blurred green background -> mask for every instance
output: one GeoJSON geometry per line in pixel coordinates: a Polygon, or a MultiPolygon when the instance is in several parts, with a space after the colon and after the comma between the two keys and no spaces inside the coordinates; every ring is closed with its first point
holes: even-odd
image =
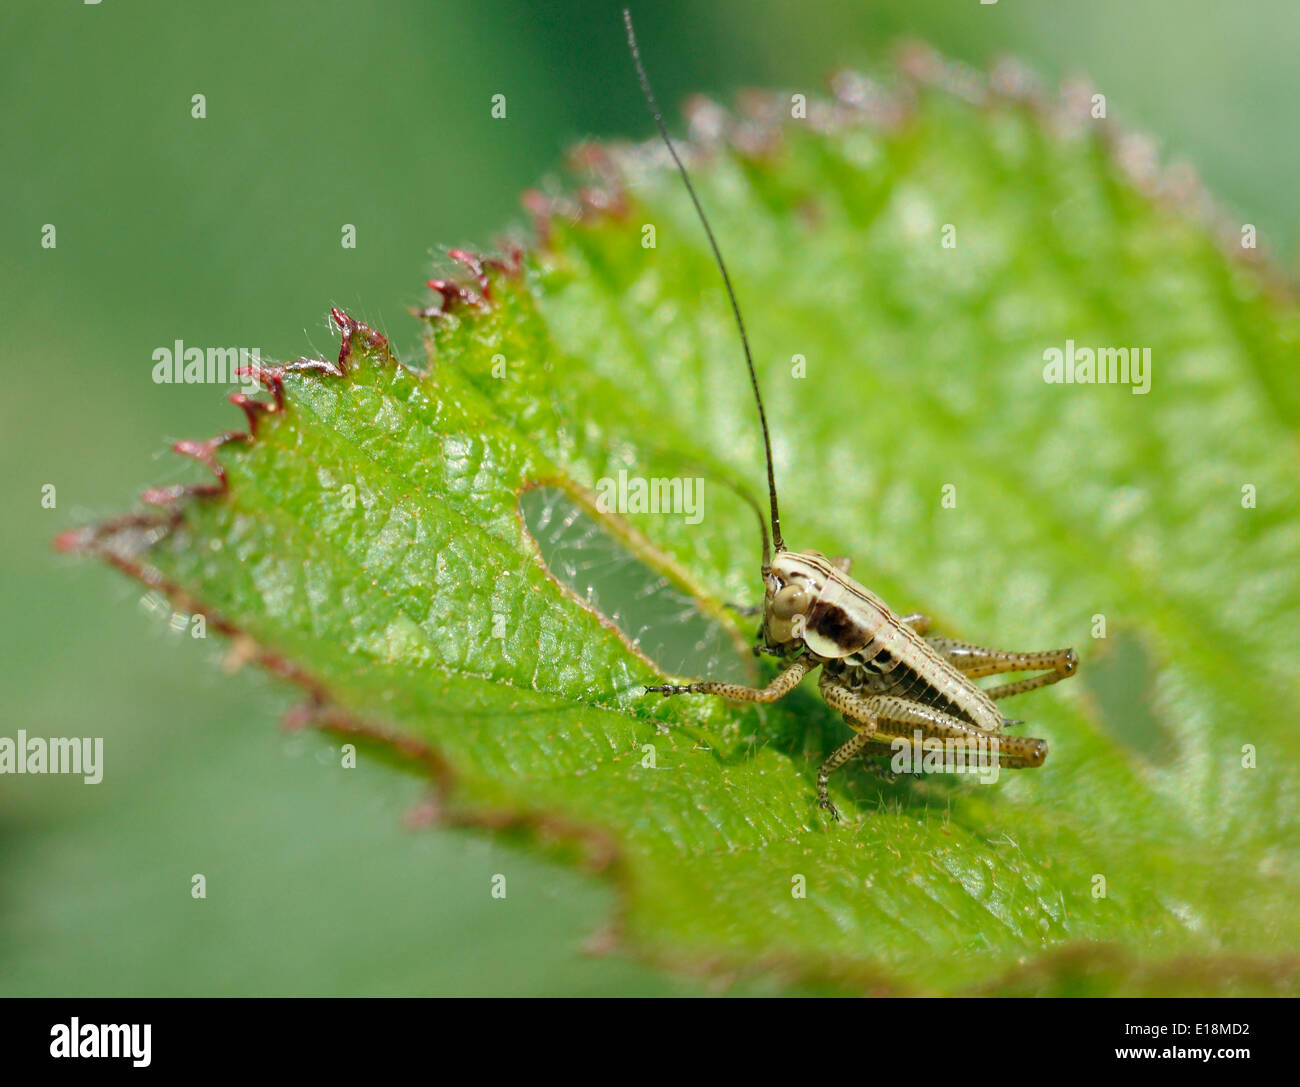
{"type": "MultiPolygon", "coordinates": [[[[220,642],[177,637],[139,607],[140,589],[100,567],[54,557],[48,542],[58,530],[130,507],[143,485],[191,477],[168,444],[243,424],[220,388],[152,384],[152,350],[173,343],[260,347],[264,359],[333,352],[330,304],[388,332],[406,357],[417,353],[418,325],[409,315],[440,246],[485,245],[503,228],[524,223],[517,194],[555,169],[577,138],[649,136],[614,3],[505,0],[289,4],[7,0],[0,15],[0,146],[3,150],[0,301],[6,333],[0,439],[3,450],[3,734],[104,736],[106,775],[100,786],[58,777],[0,777],[0,994],[654,994],[708,992],[704,985],[580,951],[612,905],[606,885],[468,832],[406,830],[401,817],[420,797],[419,782],[369,765],[344,774],[318,737],[285,734],[275,723],[294,695],[256,672],[222,673],[220,642]],[[509,899],[489,898],[491,875],[509,870],[509,899]],[[207,900],[190,899],[192,873],[208,877],[207,900]],[[508,119],[492,120],[488,100],[507,94],[508,119]],[[41,509],[41,485],[57,485],[57,510],[41,509]],[[192,94],[207,95],[207,119],[191,119],[192,94]],[[342,224],[357,225],[357,249],[340,247],[342,224]],[[58,249],[40,248],[44,223],[57,226],[58,249]]],[[[1112,116],[1158,137],[1167,157],[1185,158],[1286,263],[1295,249],[1294,59],[1300,52],[1300,8],[1280,0],[1063,0],[657,3],[635,8],[648,66],[669,109],[697,90],[725,99],[745,84],[818,91],[835,66],[876,66],[899,36],[916,36],[976,65],[1009,51],[1050,79],[1085,71],[1107,95],[1112,116]]]]}

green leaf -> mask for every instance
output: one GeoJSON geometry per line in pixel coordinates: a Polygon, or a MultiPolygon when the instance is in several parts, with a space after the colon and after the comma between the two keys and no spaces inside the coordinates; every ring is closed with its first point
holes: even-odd
{"type": "Polygon", "coordinates": [[[788,543],[855,558],[854,575],[902,611],[925,610],[943,633],[1015,650],[1077,645],[1080,677],[1006,704],[1052,747],[1044,769],[1003,773],[993,786],[933,774],[888,783],[855,766],[832,781],[845,822],[830,825],[814,805],[816,765],[849,734],[808,683],[782,702],[763,708],[641,694],[661,674],[641,645],[676,672],[757,676],[722,602],[758,599],[758,532],[737,488],[761,486],[761,444],[729,308],[690,203],[660,149],[588,149],[594,185],[578,198],[530,196],[542,237],[517,254],[440,284],[430,311],[428,372],[399,364],[382,337],[339,313],[341,358],[266,373],[270,408],[246,405],[255,436],[182,447],[218,471],[218,484],[148,494],[156,509],[64,536],[63,547],[98,553],[236,640],[236,651],[308,689],[300,717],[433,777],[443,818],[526,836],[615,880],[622,894],[614,945],[664,965],[727,974],[766,970],[793,984],[881,992],[1274,992],[1296,988],[1296,734],[1280,708],[1295,705],[1299,548],[1295,437],[1300,310],[1262,264],[1224,255],[1194,185],[1144,168],[1140,145],[1067,103],[999,90],[919,55],[889,97],[856,78],[795,121],[785,99],[755,97],[739,121],[704,106],[694,112],[693,170],[745,307],[771,421],[788,543]],[[1067,346],[1150,348],[1151,386],[1046,383],[1044,351],[1067,346]],[[702,477],[705,515],[601,513],[594,493],[621,470],[637,478],[702,477]],[[681,656],[663,630],[677,625],[696,654],[681,656]]]}

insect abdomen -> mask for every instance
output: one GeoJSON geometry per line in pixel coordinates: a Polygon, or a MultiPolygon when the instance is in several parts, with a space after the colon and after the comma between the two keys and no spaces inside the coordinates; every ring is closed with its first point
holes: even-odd
{"type": "Polygon", "coordinates": [[[960,674],[919,637],[896,621],[886,625],[863,649],[827,667],[849,688],[903,698],[929,706],[987,731],[999,731],[1004,717],[977,686],[960,674]]]}

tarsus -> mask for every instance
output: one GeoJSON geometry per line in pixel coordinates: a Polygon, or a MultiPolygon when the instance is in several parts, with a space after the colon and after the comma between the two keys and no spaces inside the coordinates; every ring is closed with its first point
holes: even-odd
{"type": "MultiPolygon", "coordinates": [[[[758,411],[764,446],[770,504],[772,539],[776,552],[785,551],[785,546],[781,534],[770,437],[756,372],[740,308],[723,258],[707,217],[686,169],[671,140],[641,59],[630,12],[626,7],[623,12],[629,46],[643,92],[660,133],[679,172],[705,230],[728,295],[738,328],[758,411]]],[[[770,555],[765,531],[763,565],[765,574],[770,566],[770,555]]]]}

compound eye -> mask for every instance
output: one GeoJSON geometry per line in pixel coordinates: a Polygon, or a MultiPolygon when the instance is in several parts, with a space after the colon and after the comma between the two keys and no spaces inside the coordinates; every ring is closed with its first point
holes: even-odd
{"type": "Polygon", "coordinates": [[[787,585],[774,596],[772,607],[773,613],[779,620],[789,620],[795,615],[801,613],[806,610],[808,603],[808,593],[799,585],[787,585]]]}

